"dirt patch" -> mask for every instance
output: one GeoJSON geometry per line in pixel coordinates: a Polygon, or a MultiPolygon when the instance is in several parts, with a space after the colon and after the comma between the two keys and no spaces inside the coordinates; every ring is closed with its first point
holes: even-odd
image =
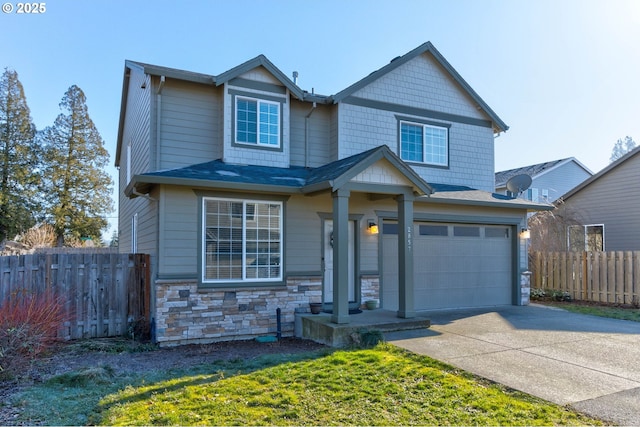
{"type": "Polygon", "coordinates": [[[189,345],[167,348],[156,348],[148,344],[143,344],[119,338],[99,339],[59,343],[44,355],[39,357],[27,366],[12,379],[0,381],[0,426],[9,425],[18,425],[17,420],[20,414],[20,408],[9,404],[10,396],[36,384],[58,375],[83,369],[109,366],[119,373],[142,373],[157,370],[184,368],[217,361],[240,359],[251,359],[270,354],[295,354],[317,350],[327,347],[311,341],[292,338],[284,338],[277,342],[269,343],[260,343],[254,340],[233,341],[201,345],[189,345]]]}

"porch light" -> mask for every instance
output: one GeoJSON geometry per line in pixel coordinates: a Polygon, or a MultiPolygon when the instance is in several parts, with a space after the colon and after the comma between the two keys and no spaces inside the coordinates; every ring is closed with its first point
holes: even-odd
{"type": "Polygon", "coordinates": [[[520,234],[520,238],[522,239],[526,239],[526,240],[530,239],[530,232],[528,229],[524,228],[522,228],[520,234]]]}
{"type": "Polygon", "coordinates": [[[368,230],[371,234],[375,235],[379,233],[379,228],[377,224],[376,224],[374,220],[368,220],[368,230]]]}

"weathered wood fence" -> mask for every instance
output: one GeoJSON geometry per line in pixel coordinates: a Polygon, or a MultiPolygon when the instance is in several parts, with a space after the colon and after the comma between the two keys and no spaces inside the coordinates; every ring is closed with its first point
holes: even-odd
{"type": "Polygon", "coordinates": [[[39,253],[28,255],[0,257],[0,305],[25,294],[35,294],[53,291],[60,298],[68,319],[60,333],[63,338],[70,339],[117,336],[126,334],[131,326],[143,327],[148,324],[150,316],[150,286],[149,255],[142,254],[94,253],[39,253]]]}
{"type": "Polygon", "coordinates": [[[574,299],[611,303],[634,304],[640,303],[640,251],[612,251],[610,252],[535,252],[531,254],[531,262],[530,266],[533,272],[532,287],[569,292],[574,299]]]}

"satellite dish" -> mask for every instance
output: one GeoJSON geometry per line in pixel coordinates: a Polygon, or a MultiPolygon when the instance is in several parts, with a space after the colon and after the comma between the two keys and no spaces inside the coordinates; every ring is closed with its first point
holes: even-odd
{"type": "Polygon", "coordinates": [[[532,178],[526,174],[520,174],[512,177],[507,181],[506,186],[509,191],[513,194],[517,194],[518,195],[528,189],[532,182],[532,178]]]}

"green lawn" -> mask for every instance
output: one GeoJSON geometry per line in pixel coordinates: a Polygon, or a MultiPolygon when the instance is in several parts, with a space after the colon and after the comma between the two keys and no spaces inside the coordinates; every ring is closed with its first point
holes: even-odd
{"type": "Polygon", "coordinates": [[[553,306],[577,313],[599,316],[632,321],[640,322],[640,309],[634,308],[623,308],[614,306],[600,305],[587,305],[576,302],[565,302],[541,301],[531,300],[535,303],[540,303],[553,306]]]}
{"type": "Polygon", "coordinates": [[[376,348],[333,352],[324,351],[294,357],[284,355],[206,365],[180,372],[157,372],[146,379],[120,377],[109,369],[97,369],[88,380],[80,380],[72,374],[65,374],[29,391],[21,396],[22,403],[32,402],[27,411],[30,420],[43,420],[46,425],[60,424],[75,425],[91,424],[110,425],[416,425],[587,425],[601,423],[564,408],[483,380],[432,359],[410,353],[387,344],[380,344],[376,348]]]}

